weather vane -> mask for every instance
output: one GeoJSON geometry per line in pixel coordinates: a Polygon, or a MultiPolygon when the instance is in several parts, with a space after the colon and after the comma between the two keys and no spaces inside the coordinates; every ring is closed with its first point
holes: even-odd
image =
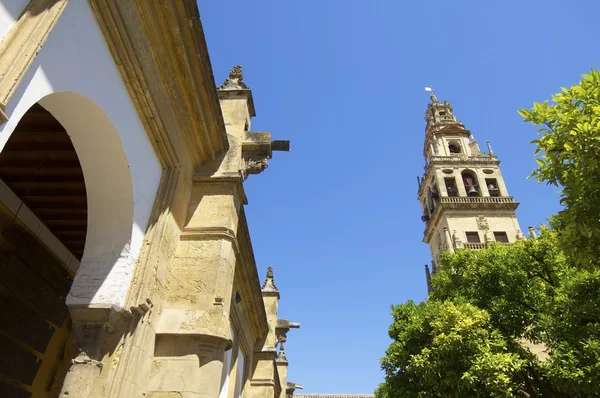
{"type": "Polygon", "coordinates": [[[431,92],[430,97],[433,102],[437,102],[437,97],[436,97],[433,89],[431,83],[430,83],[425,87],[425,91],[427,92],[431,92]]]}

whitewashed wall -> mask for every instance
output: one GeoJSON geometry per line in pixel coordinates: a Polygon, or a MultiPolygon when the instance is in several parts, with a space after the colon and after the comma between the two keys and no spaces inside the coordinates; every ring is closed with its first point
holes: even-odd
{"type": "MultiPolygon", "coordinates": [[[[83,257],[67,302],[71,305],[123,306],[147,226],[161,174],[161,168],[116,67],[87,1],[69,1],[69,3],[15,94],[7,106],[8,122],[0,128],[0,151],[21,117],[34,103],[39,102],[61,122],[71,137],[83,168],[88,196],[88,233],[83,257]]],[[[7,32],[17,16],[14,11],[26,0],[5,0],[0,3],[0,33],[7,32]]]]}
{"type": "Polygon", "coordinates": [[[0,37],[4,37],[4,36],[9,30],[25,8],[29,1],[30,0],[2,0],[0,3],[0,37]]]}

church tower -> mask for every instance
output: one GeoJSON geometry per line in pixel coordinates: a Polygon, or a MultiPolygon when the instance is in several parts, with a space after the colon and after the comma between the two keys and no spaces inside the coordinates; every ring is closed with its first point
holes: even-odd
{"type": "Polygon", "coordinates": [[[418,179],[418,197],[422,207],[422,220],[425,224],[423,242],[429,244],[432,256],[432,272],[436,272],[440,252],[463,248],[475,250],[486,247],[487,243],[495,241],[510,245],[523,237],[515,212],[518,204],[509,194],[500,170],[500,162],[487,141],[488,153],[483,153],[470,131],[454,116],[452,106],[446,101],[440,102],[432,92],[425,116],[426,120],[424,154],[426,164],[424,176],[418,179]]]}

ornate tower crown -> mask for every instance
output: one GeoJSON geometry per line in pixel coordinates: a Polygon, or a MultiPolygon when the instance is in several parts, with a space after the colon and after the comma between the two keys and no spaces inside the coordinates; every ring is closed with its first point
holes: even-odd
{"type": "Polygon", "coordinates": [[[425,130],[427,135],[434,130],[438,130],[449,125],[453,125],[464,130],[464,126],[454,115],[452,106],[447,101],[441,102],[439,101],[433,92],[430,96],[431,101],[428,105],[425,115],[425,119],[427,123],[425,130]]]}

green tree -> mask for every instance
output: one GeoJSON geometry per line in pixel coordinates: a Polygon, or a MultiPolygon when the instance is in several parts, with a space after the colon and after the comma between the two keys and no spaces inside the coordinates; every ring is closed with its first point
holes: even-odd
{"type": "Polygon", "coordinates": [[[510,397],[525,385],[523,377],[517,377],[527,363],[509,351],[505,341],[499,332],[491,324],[489,314],[473,305],[462,303],[431,301],[417,305],[410,301],[405,304],[394,306],[392,310],[394,321],[390,329],[390,336],[394,341],[387,350],[382,366],[387,375],[386,382],[376,391],[378,398],[422,397],[510,397]]]}
{"type": "Polygon", "coordinates": [[[411,302],[391,308],[394,320],[389,332],[393,341],[382,360],[386,378],[376,391],[376,398],[417,397],[505,397],[509,396],[540,397],[600,397],[600,226],[600,72],[592,70],[579,83],[553,96],[552,102],[535,103],[532,109],[519,111],[526,121],[540,126],[536,153],[538,166],[531,175],[538,180],[561,187],[561,201],[565,208],[550,220],[551,229],[541,228],[541,237],[518,242],[513,246],[494,245],[479,251],[458,250],[455,254],[442,254],[438,273],[432,277],[432,290],[427,301],[417,305],[411,302]],[[545,355],[535,355],[530,349],[541,347],[545,355]]]}
{"type": "Polygon", "coordinates": [[[510,246],[496,244],[479,251],[458,250],[455,254],[443,253],[438,272],[432,278],[432,290],[427,301],[417,305],[411,302],[393,307],[392,313],[394,320],[389,332],[393,341],[382,360],[387,381],[376,391],[378,398],[391,398],[407,396],[438,397],[480,396],[581,397],[599,396],[600,370],[600,271],[581,270],[570,263],[559,247],[558,232],[542,228],[538,239],[529,239],[510,246]],[[531,350],[534,346],[544,353],[544,358],[537,358],[531,350]]]}
{"type": "Polygon", "coordinates": [[[551,102],[534,103],[533,109],[522,109],[518,112],[526,122],[542,126],[537,132],[542,136],[533,142],[537,144],[538,166],[532,174],[538,181],[561,187],[561,203],[566,207],[560,211],[553,222],[559,231],[565,252],[577,265],[594,268],[600,258],[600,72],[592,69],[589,74],[584,75],[578,85],[574,85],[553,96],[551,102]]]}

